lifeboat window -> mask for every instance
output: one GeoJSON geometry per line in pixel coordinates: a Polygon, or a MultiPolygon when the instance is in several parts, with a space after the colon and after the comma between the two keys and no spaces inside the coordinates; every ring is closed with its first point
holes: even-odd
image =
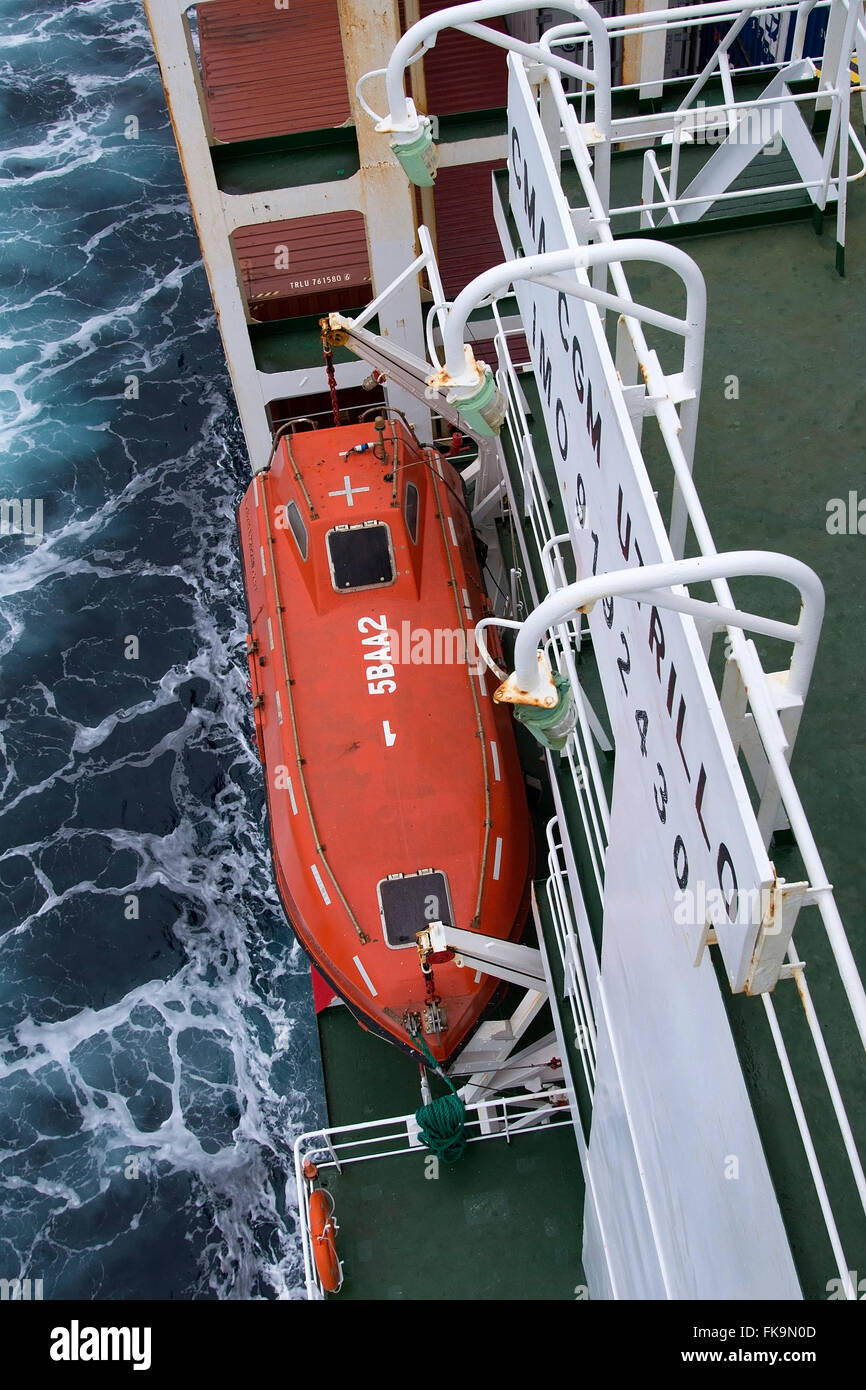
{"type": "Polygon", "coordinates": [[[330,570],[334,589],[340,592],[349,592],[392,584],[395,579],[394,559],[389,526],[383,522],[369,521],[356,526],[339,526],[329,531],[327,537],[330,570]]]}
{"type": "Polygon", "coordinates": [[[408,532],[413,543],[417,543],[418,531],[419,507],[419,494],[417,486],[413,483],[407,483],[404,507],[404,513],[408,532]]]}
{"type": "Polygon", "coordinates": [[[417,945],[416,934],[435,921],[441,921],[447,925],[454,925],[448,880],[444,872],[428,869],[407,875],[397,874],[379,882],[377,887],[380,915],[387,945],[394,949],[417,945]]]}
{"type": "Polygon", "coordinates": [[[299,550],[302,559],[306,561],[308,554],[308,535],[306,527],[297,504],[290,500],[286,505],[286,515],[288,524],[299,550]]]}

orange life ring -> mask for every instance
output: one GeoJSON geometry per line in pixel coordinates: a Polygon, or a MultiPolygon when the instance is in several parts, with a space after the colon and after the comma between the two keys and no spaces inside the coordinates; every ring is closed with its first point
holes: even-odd
{"type": "Polygon", "coordinates": [[[336,1248],[335,1238],[337,1227],[333,1217],[334,1204],[332,1194],[317,1188],[311,1194],[309,1200],[309,1217],[311,1241],[316,1266],[322,1287],[328,1292],[338,1292],[342,1284],[342,1272],[336,1248]]]}

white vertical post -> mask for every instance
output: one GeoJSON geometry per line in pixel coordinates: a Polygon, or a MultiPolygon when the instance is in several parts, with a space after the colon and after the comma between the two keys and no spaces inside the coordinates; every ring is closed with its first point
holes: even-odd
{"type": "MultiPolygon", "coordinates": [[[[819,82],[819,93],[835,87],[840,60],[843,56],[843,43],[846,26],[847,12],[842,0],[832,0],[825,37],[824,50],[821,62],[821,74],[819,82]]],[[[832,98],[819,95],[816,105],[816,111],[829,109],[832,98]]],[[[858,0],[855,9],[860,4],[858,0]]]]}
{"type": "Polygon", "coordinates": [[[539,109],[541,122],[547,139],[551,157],[558,177],[561,173],[561,123],[557,105],[548,80],[544,78],[539,85],[540,108],[539,109]]]}
{"type": "MultiPolygon", "coordinates": [[[[393,280],[395,272],[415,259],[415,222],[414,191],[392,153],[387,136],[378,134],[358,103],[355,89],[358,79],[371,70],[381,68],[399,40],[397,0],[337,0],[347,80],[359,151],[361,191],[374,293],[378,295],[393,280]]],[[[421,357],[426,354],[418,280],[407,281],[383,304],[379,314],[380,334],[421,357]]],[[[430,413],[423,403],[403,389],[391,385],[386,388],[389,403],[403,410],[423,439],[431,439],[430,413]]],[[[366,97],[375,99],[375,85],[371,82],[366,97]]]]}
{"type": "Polygon", "coordinates": [[[858,60],[859,84],[861,88],[860,98],[863,121],[866,125],[866,5],[864,5],[856,30],[855,47],[858,60]]]}
{"type": "MultiPolygon", "coordinates": [[[[662,95],[665,71],[666,29],[645,33],[641,37],[640,80],[639,98],[643,101],[657,98],[662,95]]],[[[667,0],[644,0],[637,8],[647,13],[667,8],[667,0]]]]}
{"type": "Polygon", "coordinates": [[[862,0],[848,0],[848,9],[842,39],[840,56],[837,71],[837,86],[839,93],[839,137],[836,266],[840,274],[844,274],[844,268],[847,210],[847,179],[850,130],[851,88],[850,65],[855,50],[859,23],[863,12],[862,0]]]}

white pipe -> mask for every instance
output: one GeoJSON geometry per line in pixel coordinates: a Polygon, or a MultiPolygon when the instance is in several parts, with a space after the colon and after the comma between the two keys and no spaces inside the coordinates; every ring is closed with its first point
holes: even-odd
{"type": "Polygon", "coordinates": [[[815,6],[816,0],[803,0],[798,6],[796,12],[795,28],[791,56],[791,62],[797,61],[802,58],[805,35],[809,17],[815,6]]]}
{"type": "MultiPolygon", "coordinates": [[[[387,75],[387,68],[382,68],[367,71],[357,80],[355,89],[356,97],[363,110],[375,121],[379,121],[380,117],[369,105],[363,96],[363,89],[367,82],[376,77],[382,77],[387,75]]],[[[412,65],[423,57],[428,50],[434,46],[435,38],[428,43],[423,45],[418,52],[410,58],[407,67],[412,65]]]]}
{"type": "Polygon", "coordinates": [[[852,1291],[852,1280],[825,1184],[800,1095],[796,1083],[788,1054],[776,1016],[771,995],[765,992],[761,996],[801,1138],[833,1252],[848,1298],[856,1297],[856,1293],[852,1291]]]}
{"type": "Polygon", "coordinates": [[[800,589],[802,605],[798,626],[798,652],[802,652],[804,664],[810,670],[813,663],[824,612],[824,592],[820,579],[808,566],[788,556],[766,551],[739,551],[705,556],[616,571],[584,579],[550,595],[526,618],[518,634],[515,649],[515,680],[521,690],[531,692],[538,683],[538,647],[548,629],[558,625],[577,609],[605,597],[626,596],[631,597],[661,588],[721,578],[758,575],[782,579],[800,589]]]}
{"type": "Polygon", "coordinates": [[[836,230],[837,258],[841,249],[842,260],[840,269],[844,273],[844,254],[846,239],[848,186],[848,171],[851,86],[848,69],[850,64],[851,56],[850,50],[845,59],[846,70],[841,77],[842,85],[837,180],[837,209],[836,230]]]}
{"type": "Polygon", "coordinates": [[[474,631],[475,640],[479,654],[489,669],[493,671],[500,681],[507,680],[508,673],[501,668],[491,655],[487,647],[485,634],[488,627],[505,627],[519,631],[523,625],[521,621],[497,616],[492,616],[478,621],[475,626],[474,631]]]}
{"type": "Polygon", "coordinates": [[[608,131],[611,115],[610,70],[610,52],[608,35],[602,18],[594,9],[586,9],[583,23],[589,31],[593,44],[593,67],[588,67],[552,53],[547,45],[548,33],[543,35],[537,44],[529,44],[485,26],[473,23],[454,25],[461,31],[534,61],[541,61],[565,75],[591,81],[596,91],[596,124],[604,131],[608,131]]]}
{"type": "MultiPolygon", "coordinates": [[[[758,6],[749,6],[734,23],[719,44],[705,66],[681,102],[678,109],[682,110],[690,106],[693,99],[701,91],[721,59],[747,22],[753,17],[753,12],[758,6]]],[[[733,102],[733,93],[725,90],[725,77],[722,73],[723,93],[728,101],[733,102]]],[[[727,82],[730,87],[730,72],[728,71],[727,82]]]]}
{"type": "MultiPolygon", "coordinates": [[[[602,308],[630,316],[659,328],[685,336],[690,327],[686,321],[642,305],[638,305],[631,299],[596,289],[592,286],[581,286],[580,297],[602,308]]],[[[553,275],[542,275],[533,277],[535,282],[563,292],[573,292],[573,283],[553,275]]]]}
{"type": "MultiPolygon", "coordinates": [[[[739,15],[744,7],[743,0],[719,0],[719,3],[704,3],[647,12],[643,11],[608,16],[602,20],[609,34],[615,35],[624,30],[640,30],[649,25],[655,28],[676,28],[685,20],[706,21],[739,15]]],[[[777,13],[781,10],[797,7],[793,0],[790,4],[755,7],[749,6],[752,14],[777,13]]],[[[819,8],[829,7],[833,0],[817,0],[819,8]]],[[[561,4],[556,8],[567,8],[561,4]]],[[[578,26],[577,35],[581,32],[578,26]]]]}
{"type": "MultiPolygon", "coordinates": [[[[610,42],[605,21],[596,10],[590,9],[584,16],[581,27],[585,27],[589,32],[593,47],[594,120],[603,134],[609,135],[612,110],[610,83],[610,42]],[[598,81],[602,60],[607,62],[606,80],[598,81]]],[[[556,56],[552,52],[552,45],[574,28],[572,24],[555,26],[541,34],[538,45],[544,55],[544,61],[550,64],[556,56]]]]}
{"type": "Polygon", "coordinates": [[[822,1069],[863,1210],[866,1214],[866,1177],[848,1117],[805,974],[804,963],[799,960],[792,938],[787,955],[792,966],[803,1010],[822,1069]]]}
{"type": "Polygon", "coordinates": [[[687,614],[698,620],[709,620],[716,629],[732,626],[792,643],[799,642],[798,628],[794,625],[770,619],[748,612],[675,594],[665,590],[647,592],[644,597],[647,602],[687,614]]]}
{"type": "MultiPolygon", "coordinates": [[[[540,5],[528,6],[524,0],[477,0],[476,3],[452,6],[423,18],[410,27],[397,43],[388,62],[386,84],[388,106],[387,129],[395,131],[414,132],[418,127],[404,90],[404,73],[418,47],[447,27],[459,27],[521,11],[544,8],[540,5]]],[[[609,84],[609,51],[605,23],[586,0],[560,0],[559,7],[582,17],[587,29],[598,36],[593,42],[604,43],[607,60],[604,70],[609,84]]],[[[482,36],[489,41],[526,53],[527,47],[505,35],[492,31],[482,36]]],[[[529,56],[536,56],[539,50],[534,46],[529,46],[529,56]]],[[[598,71],[601,66],[594,56],[594,68],[598,71]]],[[[572,71],[578,65],[568,64],[566,71],[572,71]]],[[[568,61],[557,59],[557,65],[568,61]]]]}

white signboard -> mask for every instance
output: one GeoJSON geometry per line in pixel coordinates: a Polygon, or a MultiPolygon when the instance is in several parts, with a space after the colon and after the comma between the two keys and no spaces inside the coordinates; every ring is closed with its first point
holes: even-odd
{"type": "Polygon", "coordinates": [[[584,1265],[592,1292],[613,1282],[618,1299],[800,1300],[802,1294],[713,967],[707,953],[696,970],[680,933],[671,929],[672,895],[648,899],[642,886],[654,874],[652,843],[631,833],[644,789],[621,763],[615,773],[610,845],[606,863],[605,916],[598,1018],[598,1069],[588,1161],[589,1179],[601,1240],[588,1222],[584,1245],[584,1265]]]}
{"type": "MultiPolygon", "coordinates": [[[[773,878],[693,622],[684,615],[619,598],[595,606],[588,618],[616,745],[610,843],[606,859],[601,967],[597,995],[598,1062],[588,1158],[583,1260],[593,1296],[660,1299],[798,1299],[800,1288],[712,963],[706,953],[695,968],[696,945],[706,919],[721,904],[717,930],[730,981],[743,987],[758,924],[730,920],[725,906],[746,890],[761,891],[773,878]],[[680,909],[692,901],[691,923],[680,909]]],[[[523,283],[516,287],[578,567],[583,576],[674,559],[622,397],[596,308],[553,289],[523,283]]],[[[509,95],[510,205],[526,253],[578,245],[523,68],[512,57],[509,95]]]]}
{"type": "MultiPolygon", "coordinates": [[[[588,617],[615,740],[618,770],[623,759],[642,788],[641,811],[630,833],[656,844],[643,890],[648,899],[670,898],[695,951],[708,917],[714,923],[732,989],[743,989],[773,874],[692,619],[623,597],[598,603],[588,617]]],[[[518,282],[516,289],[580,577],[674,559],[629,417],[597,309],[579,298],[528,282],[518,282]]],[[[510,206],[526,255],[579,246],[525,73],[512,54],[509,85],[509,154],[510,206]]],[[[574,272],[586,284],[585,272],[574,272]]]]}

